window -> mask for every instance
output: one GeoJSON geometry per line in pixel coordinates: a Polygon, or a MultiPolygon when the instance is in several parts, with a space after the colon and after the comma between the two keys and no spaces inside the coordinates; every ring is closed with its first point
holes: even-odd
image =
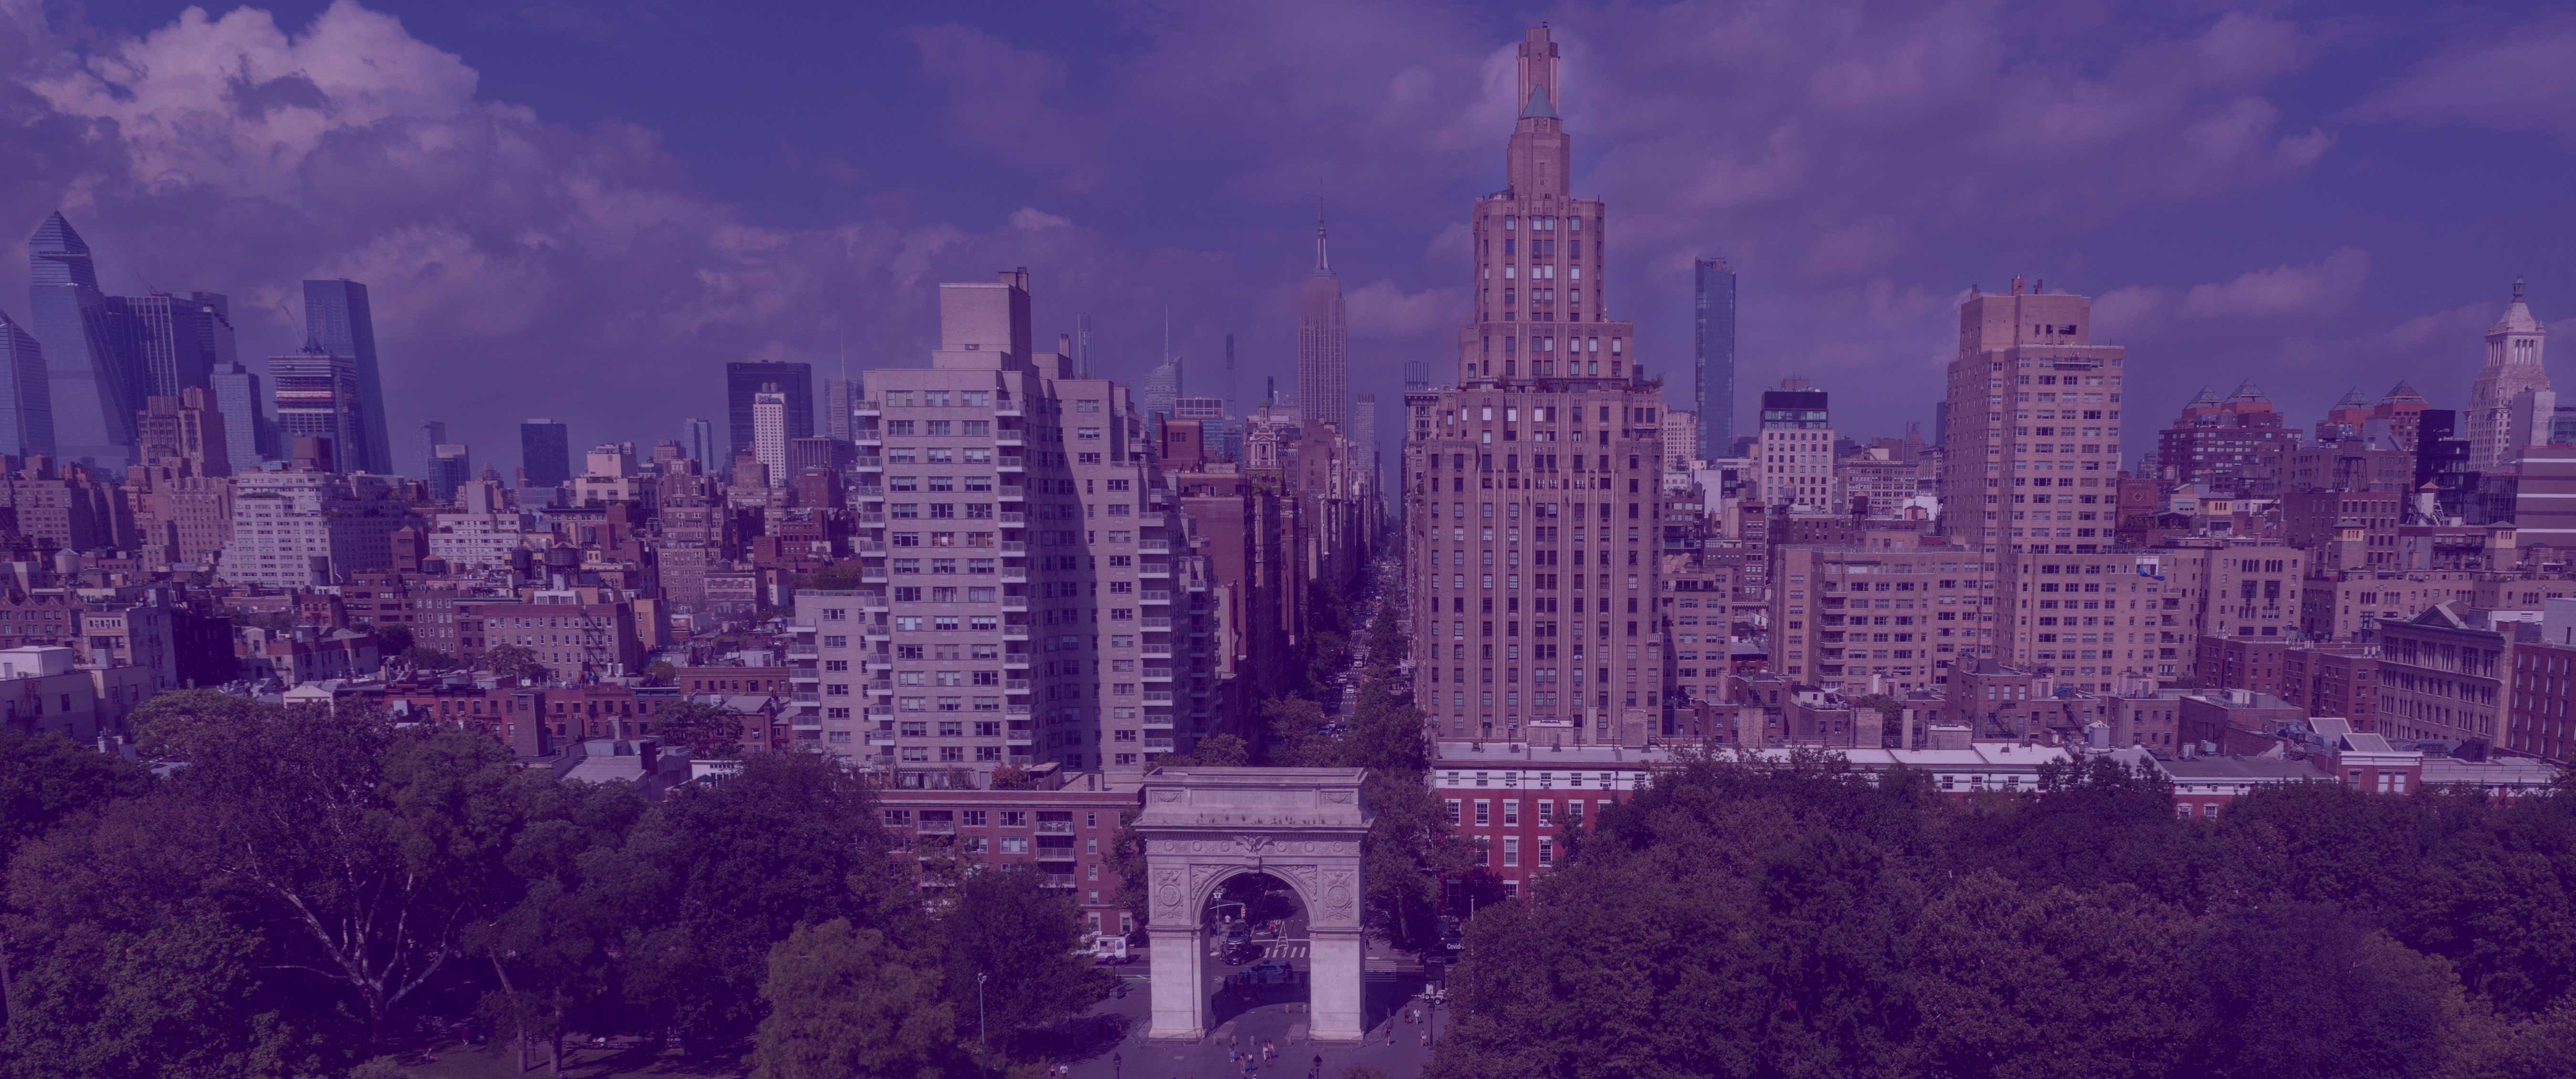
{"type": "Polygon", "coordinates": [[[1490,804],[1488,800],[1479,799],[1474,802],[1474,821],[1477,826],[1487,826],[1491,823],[1490,818],[1490,804]]]}
{"type": "Polygon", "coordinates": [[[1503,840],[1503,865],[1507,867],[1517,867],[1520,863],[1520,839],[1516,836],[1506,836],[1503,840]]]}

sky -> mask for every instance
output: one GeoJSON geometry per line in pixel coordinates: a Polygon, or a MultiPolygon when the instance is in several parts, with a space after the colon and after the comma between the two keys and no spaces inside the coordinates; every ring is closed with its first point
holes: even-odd
{"type": "MultiPolygon", "coordinates": [[[[1692,258],[1722,256],[1740,273],[1739,431],[1760,388],[1799,374],[1831,393],[1838,428],[1865,437],[1930,422],[1964,294],[2024,276],[2097,299],[2096,340],[2128,346],[2133,457],[2197,390],[2255,381],[2303,428],[2351,387],[2375,397],[2405,378],[2442,407],[2459,404],[2517,275],[2544,323],[2576,310],[2576,13],[2549,4],[1847,3],[1430,2],[689,4],[668,0],[296,1],[256,7],[0,0],[0,235],[23,237],[57,207],[89,238],[109,291],[228,292],[246,361],[293,349],[301,278],[345,275],[370,285],[398,461],[418,459],[422,421],[439,420],[507,475],[521,417],[567,419],[577,443],[678,439],[687,416],[719,417],[722,363],[750,357],[811,361],[820,373],[925,364],[936,335],[934,285],[1028,266],[1042,343],[1090,313],[1100,370],[1138,383],[1169,346],[1185,357],[1189,390],[1257,403],[1267,378],[1293,392],[1294,291],[1309,271],[1319,198],[1349,299],[1353,392],[1377,394],[1390,433],[1405,361],[1448,373],[1466,306],[1469,203],[1501,185],[1516,40],[1543,20],[1561,42],[1577,194],[1608,200],[1608,310],[1638,325],[1638,354],[1687,408],[1692,258]],[[1221,357],[1227,332],[1240,339],[1230,387],[1221,357]]],[[[0,311],[26,303],[24,247],[0,263],[0,311]]]]}

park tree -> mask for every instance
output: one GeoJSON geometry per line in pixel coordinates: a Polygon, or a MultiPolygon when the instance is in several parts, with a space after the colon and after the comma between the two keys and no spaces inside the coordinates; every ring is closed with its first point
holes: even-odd
{"type": "Polygon", "coordinates": [[[901,949],[883,930],[856,926],[847,918],[835,918],[796,930],[769,951],[761,993],[769,1012],[759,1023],[752,1073],[754,1079],[842,1079],[856,1075],[892,1079],[936,1079],[953,1073],[958,1061],[954,1006],[943,997],[939,964],[901,949]]]}
{"type": "Polygon", "coordinates": [[[861,927],[885,931],[907,947],[923,934],[907,882],[899,881],[873,801],[859,777],[824,754],[761,754],[745,757],[740,771],[719,784],[683,786],[637,825],[604,876],[613,878],[613,917],[628,927],[621,936],[622,984],[628,1004],[644,1009],[650,1026],[676,1028],[692,1050],[707,1053],[753,1033],[761,1018],[760,990],[770,949],[800,926],[841,918],[861,927]]]}
{"type": "Polygon", "coordinates": [[[960,1036],[974,1037],[980,1001],[983,1025],[1005,1044],[1016,1034],[1057,1023],[1103,998],[1113,981],[1080,956],[1079,910],[1068,892],[1048,887],[1040,873],[1026,866],[1005,866],[967,874],[954,886],[938,919],[948,997],[961,1025],[960,1036]]]}
{"type": "Polygon", "coordinates": [[[448,728],[398,728],[379,713],[312,708],[176,717],[154,729],[159,743],[188,762],[164,787],[174,832],[193,840],[204,866],[275,925],[276,963],[342,993],[367,1024],[367,1044],[381,1045],[394,1013],[461,953],[466,930],[505,891],[502,862],[522,823],[517,787],[537,780],[488,739],[448,728]]]}

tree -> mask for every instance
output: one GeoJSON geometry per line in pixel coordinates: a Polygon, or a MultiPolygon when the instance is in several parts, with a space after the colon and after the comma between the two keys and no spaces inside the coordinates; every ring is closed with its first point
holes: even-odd
{"type": "Polygon", "coordinates": [[[544,1041],[554,1073],[562,1073],[562,1042],[580,1022],[595,1030],[620,1026],[616,1007],[614,954],[622,930],[613,901],[615,854],[647,809],[639,791],[628,784],[544,784],[526,791],[529,821],[506,856],[517,900],[467,932],[464,946],[491,969],[496,985],[485,993],[478,1010],[497,1032],[512,1037],[520,1048],[522,1072],[529,1039],[544,1041]]]}
{"type": "Polygon", "coordinates": [[[985,1026],[1006,1042],[1015,1033],[1050,1025],[1078,1012],[1105,996],[1112,980],[1080,957],[1079,910],[1068,893],[1047,887],[1040,872],[1025,866],[1003,866],[964,875],[953,890],[939,919],[948,996],[960,1016],[962,1036],[973,1037],[979,975],[985,1026]]]}
{"type": "Polygon", "coordinates": [[[486,648],[481,660],[483,668],[504,681],[514,682],[547,677],[548,671],[532,649],[524,646],[505,644],[486,648]]]}
{"type": "Polygon", "coordinates": [[[2197,953],[2202,960],[2195,973],[2209,988],[2211,1007],[2228,1021],[2214,1025],[2201,1045],[2196,1073],[2227,1079],[2262,1077],[2282,1079],[2406,1079],[2437,1074],[2463,1010],[2457,983],[2442,960],[2413,952],[2357,917],[2321,904],[2282,904],[2229,912],[2197,953]]]}
{"type": "Polygon", "coordinates": [[[733,759],[742,755],[743,723],[737,715],[711,703],[684,698],[657,711],[652,729],[669,744],[685,748],[695,759],[733,759]]]}
{"type": "Polygon", "coordinates": [[[1197,742],[1192,755],[1198,765],[1213,767],[1240,767],[1248,764],[1249,748],[1242,738],[1231,734],[1219,733],[1203,737],[1197,742]]]}
{"type": "MultiPolygon", "coordinates": [[[[137,796],[149,788],[150,774],[140,766],[114,756],[90,750],[56,733],[28,734],[0,730],[0,887],[4,889],[17,846],[49,831],[69,817],[118,799],[137,796]]],[[[12,1019],[13,979],[8,929],[0,924],[0,1019],[12,1019]]]]}
{"type": "Polygon", "coordinates": [[[693,1050],[705,1052],[752,1034],[760,1022],[764,956],[798,927],[838,918],[886,932],[902,945],[923,936],[909,882],[898,882],[874,803],[858,776],[820,754],[762,753],[745,757],[740,771],[719,784],[684,786],[637,825],[608,874],[617,882],[612,916],[628,927],[621,940],[623,989],[630,1003],[647,1010],[652,1027],[676,1027],[693,1050]]]}
{"type": "Polygon", "coordinates": [[[448,670],[459,665],[455,657],[448,653],[416,644],[402,650],[397,656],[397,662],[417,670],[448,670]]]}
{"type": "Polygon", "coordinates": [[[1915,1074],[1996,1076],[2002,1079],[2076,1075],[2143,1079],[2171,1074],[2208,1016],[2191,971],[2198,928],[2183,911],[2146,900],[2125,888],[2080,893],[2061,887],[2032,893],[1988,871],[1962,879],[1926,911],[1907,949],[1911,954],[1913,1003],[1919,1018],[1915,1074]],[[2086,1001],[2083,1009],[2069,1009],[2068,1001],[2086,1001]]]}
{"type": "Polygon", "coordinates": [[[676,681],[676,668],[667,660],[655,660],[645,668],[644,679],[646,686],[665,687],[674,685],[676,681]]]}
{"type": "Polygon", "coordinates": [[[1321,734],[1326,718],[1322,708],[1313,701],[1297,697],[1279,697],[1263,702],[1260,711],[1268,736],[1265,758],[1274,766],[1299,767],[1326,766],[1333,764],[1336,752],[1330,739],[1321,734]]]}
{"type": "Polygon", "coordinates": [[[366,627],[377,637],[379,655],[400,655],[415,646],[414,633],[409,627],[397,624],[375,624],[366,627]]]}
{"type": "Polygon", "coordinates": [[[198,840],[205,867],[280,927],[272,938],[279,964],[341,991],[366,1019],[368,1045],[381,1045],[394,1012],[460,954],[467,925],[488,912],[502,858],[520,824],[513,787],[540,780],[486,738],[446,728],[397,728],[379,713],[298,709],[173,718],[155,726],[160,742],[189,763],[164,787],[175,820],[198,840]]]}
{"type": "Polygon", "coordinates": [[[853,1076],[935,1078],[947,1075],[955,1054],[953,1005],[943,999],[937,965],[905,953],[878,929],[854,927],[847,918],[837,918],[799,930],[770,950],[761,995],[770,1011],[759,1023],[753,1070],[754,1079],[838,1079],[853,1076]]]}

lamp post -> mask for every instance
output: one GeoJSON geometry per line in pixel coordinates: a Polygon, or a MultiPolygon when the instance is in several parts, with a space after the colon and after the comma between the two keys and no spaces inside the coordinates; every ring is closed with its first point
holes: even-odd
{"type": "Polygon", "coordinates": [[[989,1058],[986,1035],[985,987],[988,975],[979,972],[977,978],[979,1022],[979,1041],[978,1050],[980,1070],[989,1075],[989,1058]]]}

